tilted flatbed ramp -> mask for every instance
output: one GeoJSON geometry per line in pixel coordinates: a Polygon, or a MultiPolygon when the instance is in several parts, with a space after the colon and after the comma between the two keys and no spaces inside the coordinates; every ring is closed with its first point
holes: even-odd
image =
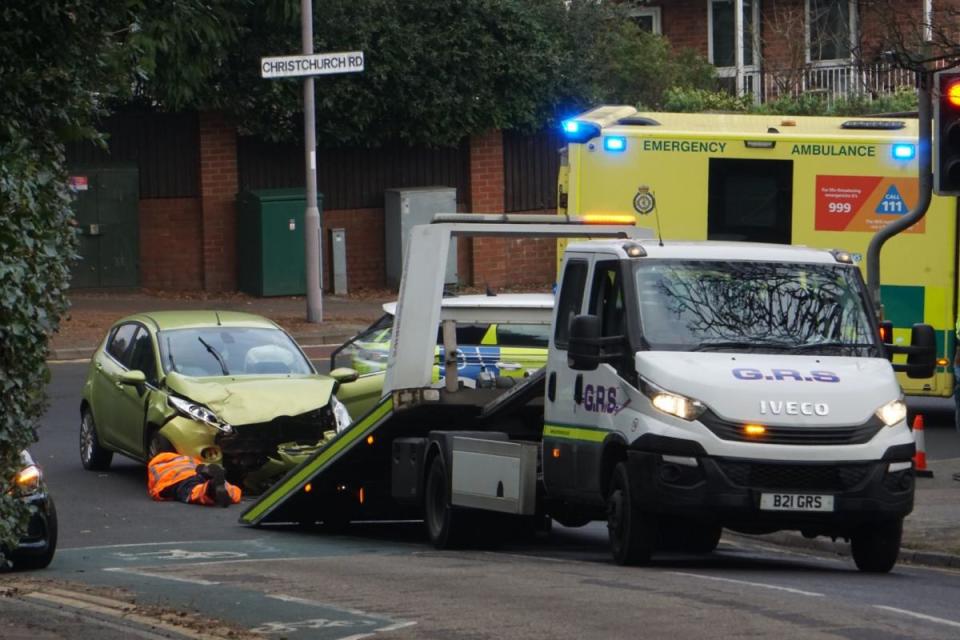
{"type": "MultiPolygon", "coordinates": [[[[449,392],[432,388],[437,330],[440,322],[446,258],[453,236],[527,237],[534,238],[638,238],[651,234],[630,224],[591,225],[563,216],[531,216],[438,214],[434,224],[413,227],[405,257],[399,298],[384,385],[384,397],[376,407],[276,483],[241,515],[241,523],[253,525],[269,522],[290,522],[335,524],[353,519],[388,519],[420,516],[420,505],[392,495],[392,474],[399,463],[393,457],[393,442],[398,438],[426,438],[431,431],[456,430],[504,431],[497,423],[498,416],[508,414],[515,419],[510,431],[522,437],[542,435],[542,376],[535,376],[498,402],[492,403],[505,389],[480,389],[449,392]],[[537,393],[528,391],[536,384],[541,390],[538,405],[537,393]],[[541,432],[533,435],[533,426],[541,432]]],[[[409,460],[410,467],[416,467],[417,460],[409,460]]]]}

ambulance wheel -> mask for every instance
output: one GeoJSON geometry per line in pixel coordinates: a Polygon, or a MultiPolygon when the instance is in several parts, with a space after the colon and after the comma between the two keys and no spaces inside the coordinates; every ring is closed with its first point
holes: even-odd
{"type": "Polygon", "coordinates": [[[899,557],[902,534],[902,519],[896,520],[864,527],[851,536],[851,551],[855,564],[860,571],[871,573],[888,573],[896,563],[899,557]]]}
{"type": "Polygon", "coordinates": [[[430,464],[425,483],[424,509],[425,523],[429,537],[434,546],[439,549],[447,549],[457,547],[462,541],[462,533],[464,514],[459,512],[451,506],[447,480],[446,466],[441,456],[437,455],[430,464]]]}
{"type": "Polygon", "coordinates": [[[629,478],[628,468],[626,462],[621,462],[614,468],[607,503],[607,522],[610,546],[614,559],[619,565],[635,565],[648,563],[657,543],[657,526],[653,514],[643,511],[636,506],[629,478]]]}
{"type": "Polygon", "coordinates": [[[90,470],[101,471],[109,469],[113,456],[113,452],[104,448],[100,445],[95,422],[92,412],[87,408],[83,408],[82,414],[79,439],[81,463],[84,469],[90,470]]]}

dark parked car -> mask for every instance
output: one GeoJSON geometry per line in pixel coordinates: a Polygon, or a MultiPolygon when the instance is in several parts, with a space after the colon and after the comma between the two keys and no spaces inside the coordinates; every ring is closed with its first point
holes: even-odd
{"type": "Polygon", "coordinates": [[[21,453],[22,465],[14,479],[13,490],[25,503],[35,508],[30,518],[28,528],[15,550],[9,551],[5,550],[4,554],[16,570],[39,569],[47,567],[53,559],[57,544],[58,526],[55,506],[44,481],[41,469],[35,463],[27,451],[21,453]]]}

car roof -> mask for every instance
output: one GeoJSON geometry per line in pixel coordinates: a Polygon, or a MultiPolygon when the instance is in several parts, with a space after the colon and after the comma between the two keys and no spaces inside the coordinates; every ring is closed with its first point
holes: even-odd
{"type": "Polygon", "coordinates": [[[243,312],[211,310],[167,310],[146,312],[128,316],[120,320],[116,324],[132,321],[140,322],[161,331],[177,329],[220,326],[235,327],[266,328],[274,329],[278,327],[273,321],[261,316],[243,312]]]}
{"type": "MultiPolygon", "coordinates": [[[[448,297],[442,299],[442,308],[462,308],[499,309],[504,310],[525,309],[552,309],[554,304],[554,295],[549,293],[505,293],[493,295],[484,295],[480,294],[448,297]]],[[[382,304],[384,311],[395,316],[397,303],[393,301],[382,304]]]]}

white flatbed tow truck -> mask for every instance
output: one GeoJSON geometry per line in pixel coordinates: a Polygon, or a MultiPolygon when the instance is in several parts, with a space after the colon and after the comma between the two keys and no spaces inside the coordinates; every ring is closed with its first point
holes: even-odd
{"type": "Polygon", "coordinates": [[[592,225],[566,217],[444,214],[412,231],[402,281],[382,400],[309,460],[293,470],[243,513],[241,522],[252,525],[294,521],[341,526],[353,520],[423,518],[433,544],[442,548],[494,536],[509,522],[537,522],[549,517],[568,527],[606,519],[613,558],[620,564],[646,563],[658,549],[712,552],[724,527],[750,534],[787,530],[851,539],[854,562],[862,571],[888,572],[897,562],[903,519],[913,508],[915,446],[895,369],[917,377],[929,376],[934,363],[934,332],[928,325],[914,325],[911,347],[884,344],[859,270],[848,253],[791,246],[723,242],[663,243],[632,225],[592,225]],[[441,306],[445,260],[451,239],[459,235],[579,238],[566,246],[552,322],[547,366],[515,385],[469,388],[457,382],[455,322],[497,321],[441,306]],[[438,326],[443,328],[446,378],[432,383],[438,326]],[[908,353],[908,363],[891,365],[892,353],[908,353]]]}

